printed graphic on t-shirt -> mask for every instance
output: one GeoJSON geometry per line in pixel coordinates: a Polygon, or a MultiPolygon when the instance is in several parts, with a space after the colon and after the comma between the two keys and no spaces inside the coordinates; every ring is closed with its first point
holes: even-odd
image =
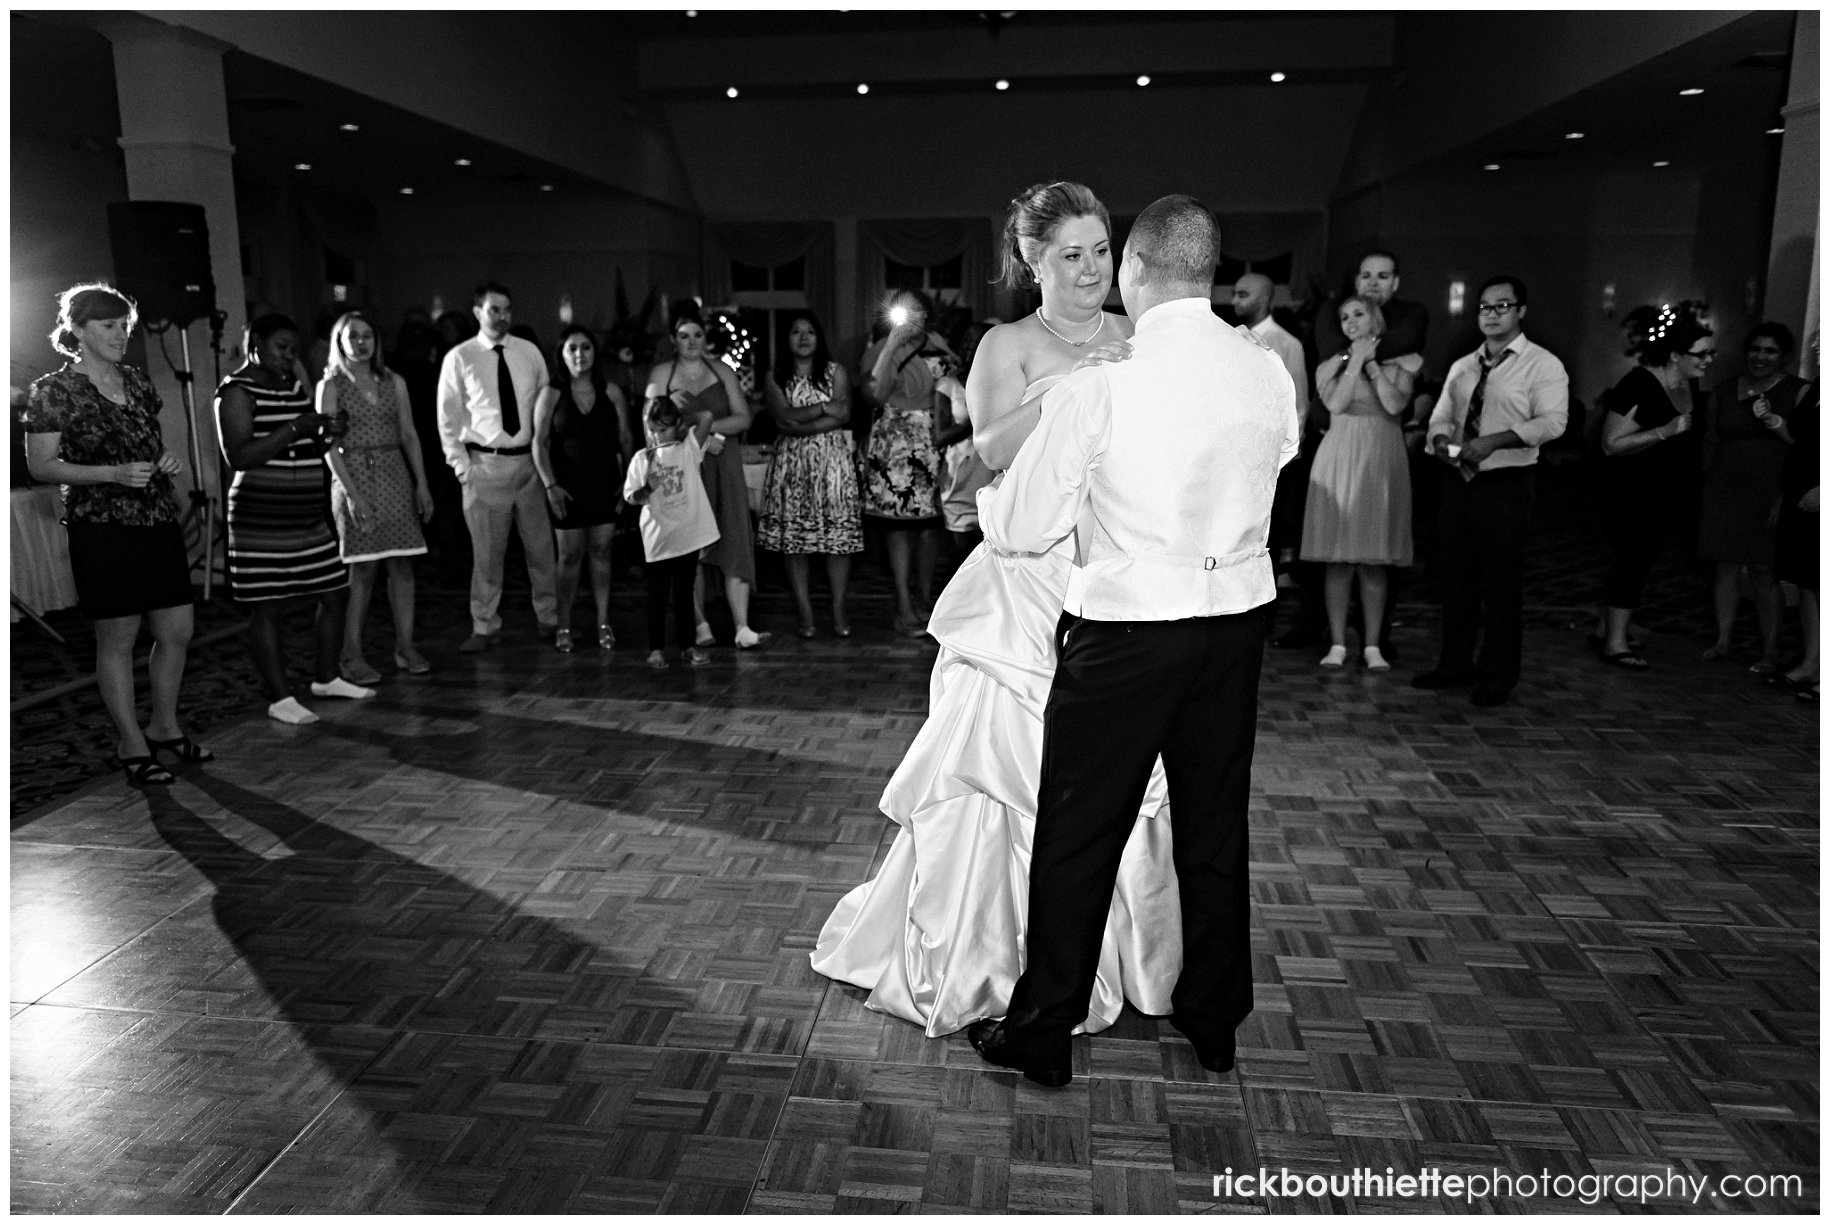
{"type": "Polygon", "coordinates": [[[653,496],[665,499],[677,497],[685,491],[685,473],[683,467],[658,462],[654,470],[657,479],[653,489],[653,496]]]}

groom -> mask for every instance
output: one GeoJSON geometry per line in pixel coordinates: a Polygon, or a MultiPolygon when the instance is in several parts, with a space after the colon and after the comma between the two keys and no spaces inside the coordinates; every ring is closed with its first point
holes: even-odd
{"type": "Polygon", "coordinates": [[[1220,1073],[1233,1067],[1234,1029],[1251,1010],[1247,808],[1265,619],[1261,608],[1276,596],[1266,538],[1278,471],[1298,450],[1299,422],[1291,378],[1275,354],[1222,324],[1209,305],[1220,240],[1214,216],[1194,198],[1173,194],[1150,205],[1133,223],[1118,278],[1126,312],[1137,323],[1129,360],[1078,369],[1048,394],[1041,420],[997,491],[982,497],[981,523],[988,542],[1006,551],[1041,552],[1072,532],[1079,546],[1065,601],[1059,662],[1046,708],[1042,769],[1030,873],[1027,962],[1004,1020],[973,1024],[968,1036],[984,1058],[1052,1088],[1070,1082],[1070,1031],[1086,1017],[1120,859],[1158,754],[1166,770],[1183,928],[1184,967],[1172,996],[1172,1023],[1191,1040],[1202,1066],[1220,1073]]]}

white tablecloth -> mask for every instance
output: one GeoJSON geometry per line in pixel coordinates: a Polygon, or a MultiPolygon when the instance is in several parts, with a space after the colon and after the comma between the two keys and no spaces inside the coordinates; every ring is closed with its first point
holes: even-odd
{"type": "MultiPolygon", "coordinates": [[[[60,521],[63,506],[56,486],[38,486],[11,490],[11,592],[38,613],[76,605],[77,595],[71,571],[66,533],[60,521]]],[[[13,608],[10,620],[20,620],[20,613],[13,608]]]]}

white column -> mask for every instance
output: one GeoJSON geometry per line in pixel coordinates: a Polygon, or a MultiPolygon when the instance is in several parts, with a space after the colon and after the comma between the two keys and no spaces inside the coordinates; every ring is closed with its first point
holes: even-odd
{"type": "MultiPolygon", "coordinates": [[[[226,373],[238,366],[245,307],[222,56],[229,44],[162,22],[125,15],[97,24],[113,47],[129,199],[198,203],[205,208],[218,310],[228,315],[223,335],[222,370],[226,373]]],[[[215,369],[208,320],[199,320],[188,328],[203,484],[219,520],[222,514],[219,447],[211,407],[215,369]]],[[[181,389],[165,359],[182,366],[180,338],[176,330],[147,338],[148,366],[164,404],[161,422],[167,446],[184,460],[185,472],[176,478],[182,502],[191,490],[190,430],[181,389]]],[[[218,531],[215,546],[220,559],[223,542],[218,531]]]]}
{"type": "Polygon", "coordinates": [[[1783,110],[1784,131],[1763,315],[1799,330],[1801,349],[1811,330],[1817,329],[1820,158],[1819,77],[1820,13],[1806,10],[1797,15],[1787,104],[1783,110]]]}

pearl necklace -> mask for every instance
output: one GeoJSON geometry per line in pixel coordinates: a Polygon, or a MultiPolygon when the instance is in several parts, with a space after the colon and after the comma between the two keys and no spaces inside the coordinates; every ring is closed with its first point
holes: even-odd
{"type": "Polygon", "coordinates": [[[1104,323],[1104,310],[1098,311],[1098,320],[1094,329],[1087,337],[1079,341],[1071,340],[1050,325],[1039,308],[1034,314],[1043,327],[1059,339],[1073,347],[1083,347],[1089,343],[1102,332],[1104,323]]]}

